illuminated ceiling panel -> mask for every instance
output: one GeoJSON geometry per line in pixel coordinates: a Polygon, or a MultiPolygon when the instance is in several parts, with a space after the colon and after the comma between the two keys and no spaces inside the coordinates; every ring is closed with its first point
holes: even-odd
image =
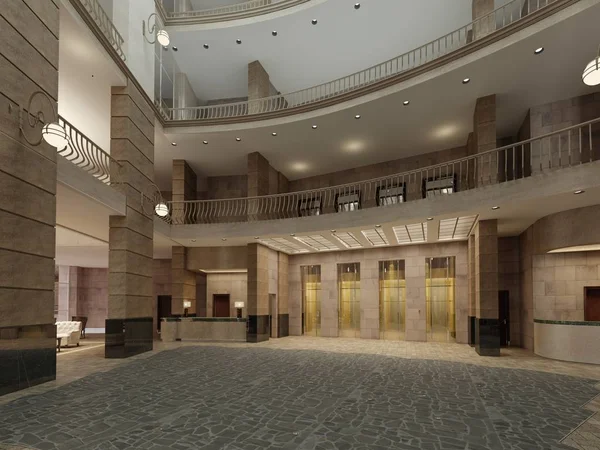
{"type": "Polygon", "coordinates": [[[427,238],[427,223],[419,223],[415,224],[412,224],[393,227],[394,232],[397,240],[399,244],[404,244],[426,242],[427,238]]]}
{"type": "Polygon", "coordinates": [[[293,242],[283,238],[267,238],[259,240],[260,243],[273,249],[289,254],[307,253],[310,251],[306,249],[293,242]]]}
{"type": "Polygon", "coordinates": [[[478,216],[471,216],[447,219],[440,220],[439,227],[439,240],[456,240],[467,239],[478,216]]]}
{"type": "Polygon", "coordinates": [[[352,233],[346,232],[338,232],[333,235],[336,239],[340,241],[346,248],[362,248],[363,246],[356,238],[352,233]]]}
{"type": "Polygon", "coordinates": [[[320,235],[312,235],[308,236],[302,236],[293,238],[312,248],[318,251],[334,250],[338,250],[341,248],[335,244],[324,237],[320,235]]]}
{"type": "Polygon", "coordinates": [[[381,228],[374,228],[376,229],[362,230],[362,233],[367,240],[374,246],[381,246],[390,245],[385,234],[381,228]]]}

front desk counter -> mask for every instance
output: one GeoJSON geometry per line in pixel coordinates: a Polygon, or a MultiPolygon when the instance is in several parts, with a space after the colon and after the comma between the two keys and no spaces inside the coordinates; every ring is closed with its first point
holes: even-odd
{"type": "Polygon", "coordinates": [[[593,364],[600,364],[600,322],[556,321],[534,319],[534,352],[538,355],[543,357],[565,361],[593,364]]]}
{"type": "Polygon", "coordinates": [[[246,342],[246,318],[217,318],[195,317],[182,317],[180,318],[163,318],[161,324],[161,340],[164,342],[172,342],[177,340],[186,341],[217,341],[246,342]]]}

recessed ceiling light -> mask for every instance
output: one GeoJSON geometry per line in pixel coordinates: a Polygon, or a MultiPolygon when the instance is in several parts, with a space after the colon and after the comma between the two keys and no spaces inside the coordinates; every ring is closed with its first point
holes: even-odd
{"type": "Polygon", "coordinates": [[[544,48],[545,47],[540,47],[535,50],[534,49],[534,54],[537,55],[541,54],[542,52],[543,54],[544,48]]]}
{"type": "Polygon", "coordinates": [[[332,228],[331,233],[336,233],[336,231],[337,230],[333,229],[332,228]]]}
{"type": "Polygon", "coordinates": [[[409,100],[405,100],[403,103],[404,106],[408,106],[410,103],[410,101],[409,100]]]}
{"type": "Polygon", "coordinates": [[[227,241],[227,239],[225,238],[220,239],[223,241],[227,241]]]}
{"type": "Polygon", "coordinates": [[[272,30],[272,36],[277,36],[278,34],[278,32],[274,30],[273,32],[272,30]]]}
{"type": "Polygon", "coordinates": [[[205,44],[203,45],[204,49],[209,49],[209,44],[205,44]]]}
{"type": "Polygon", "coordinates": [[[257,236],[253,238],[257,240],[261,238],[257,236]]]}
{"type": "Polygon", "coordinates": [[[354,8],[355,9],[357,10],[360,9],[361,5],[360,3],[355,3],[354,8]]]}
{"type": "Polygon", "coordinates": [[[239,45],[240,44],[242,44],[242,40],[240,39],[236,39],[236,43],[239,45]]]}
{"type": "Polygon", "coordinates": [[[239,142],[241,141],[241,138],[240,137],[236,137],[236,141],[239,142]]]}
{"type": "Polygon", "coordinates": [[[428,217],[427,220],[430,221],[434,220],[434,218],[432,217],[428,217]]]}
{"type": "Polygon", "coordinates": [[[377,228],[381,228],[382,225],[378,224],[374,226],[377,228]]]}
{"type": "Polygon", "coordinates": [[[171,145],[173,146],[177,146],[177,143],[176,142],[172,142],[171,145]]]}
{"type": "Polygon", "coordinates": [[[317,129],[318,127],[316,124],[314,125],[312,125],[312,129],[317,129]]]}
{"type": "Polygon", "coordinates": [[[355,115],[355,119],[357,119],[357,120],[361,118],[361,116],[362,115],[359,114],[355,115]]]}
{"type": "Polygon", "coordinates": [[[196,239],[192,239],[191,242],[196,242],[196,239]]]}
{"type": "Polygon", "coordinates": [[[493,205],[492,210],[497,210],[501,208],[498,206],[494,206],[493,205]]]}
{"type": "Polygon", "coordinates": [[[576,195],[577,195],[581,194],[585,192],[584,190],[577,190],[573,193],[576,195]]]}
{"type": "Polygon", "coordinates": [[[178,47],[176,46],[172,46],[172,50],[176,52],[178,51],[178,47]]]}
{"type": "Polygon", "coordinates": [[[166,51],[170,50],[169,49],[168,46],[163,46],[163,50],[166,51]]]}
{"type": "Polygon", "coordinates": [[[470,78],[466,77],[468,78],[464,78],[462,81],[463,84],[468,84],[470,82],[470,78]]]}
{"type": "Polygon", "coordinates": [[[207,145],[208,143],[209,142],[205,140],[204,139],[203,144],[207,145]]]}
{"type": "Polygon", "coordinates": [[[291,237],[295,236],[295,233],[291,233],[290,236],[293,236],[291,237]]]}
{"type": "Polygon", "coordinates": [[[277,136],[277,132],[273,132],[272,135],[273,136],[277,136]]]}
{"type": "Polygon", "coordinates": [[[317,19],[312,19],[311,23],[314,25],[316,25],[318,23],[317,19]]]}

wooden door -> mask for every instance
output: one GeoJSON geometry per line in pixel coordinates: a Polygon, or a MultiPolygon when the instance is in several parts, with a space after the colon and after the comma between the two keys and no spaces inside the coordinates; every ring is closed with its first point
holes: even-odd
{"type": "Polygon", "coordinates": [[[585,304],[584,321],[600,321],[600,287],[585,287],[585,304]]]}
{"type": "Polygon", "coordinates": [[[213,294],[213,317],[230,317],[230,294],[213,294]]]}

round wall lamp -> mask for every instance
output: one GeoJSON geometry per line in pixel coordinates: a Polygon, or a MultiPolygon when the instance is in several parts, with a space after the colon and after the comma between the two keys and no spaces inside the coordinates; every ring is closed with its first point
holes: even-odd
{"type": "Polygon", "coordinates": [[[157,216],[161,217],[165,217],[169,214],[169,210],[167,205],[165,203],[161,202],[162,203],[158,203],[155,207],[155,212],[157,216]]]}
{"type": "Polygon", "coordinates": [[[63,149],[67,146],[68,142],[68,137],[64,128],[58,123],[50,123],[43,126],[42,131],[42,136],[43,140],[49,144],[57,149],[63,149]]]}
{"type": "MultiPolygon", "coordinates": [[[[35,91],[29,97],[26,112],[22,107],[19,112],[19,129],[24,139],[32,146],[37,146],[41,144],[42,140],[54,147],[59,151],[64,150],[67,146],[69,142],[69,137],[63,125],[61,125],[53,100],[44,91],[35,91]],[[52,115],[51,122],[47,121],[41,106],[37,110],[33,107],[36,98],[44,99],[49,104],[52,115]],[[24,122],[32,129],[36,129],[38,125],[43,124],[40,137],[35,140],[30,140],[25,132],[24,122]],[[26,122],[23,116],[27,117],[26,122]]],[[[9,112],[13,108],[9,106],[9,112]]]]}
{"type": "Polygon", "coordinates": [[[147,21],[143,21],[143,35],[147,42],[154,45],[157,41],[161,46],[165,47],[169,46],[170,42],[170,36],[166,30],[158,27],[158,17],[156,13],[152,13],[148,18],[147,21]],[[150,40],[147,35],[154,36],[154,40],[150,40]],[[151,20],[152,22],[152,26],[150,26],[151,20]]]}
{"type": "Polygon", "coordinates": [[[585,84],[589,86],[595,86],[600,84],[600,47],[599,47],[597,56],[587,65],[583,72],[582,79],[585,84]]]}

